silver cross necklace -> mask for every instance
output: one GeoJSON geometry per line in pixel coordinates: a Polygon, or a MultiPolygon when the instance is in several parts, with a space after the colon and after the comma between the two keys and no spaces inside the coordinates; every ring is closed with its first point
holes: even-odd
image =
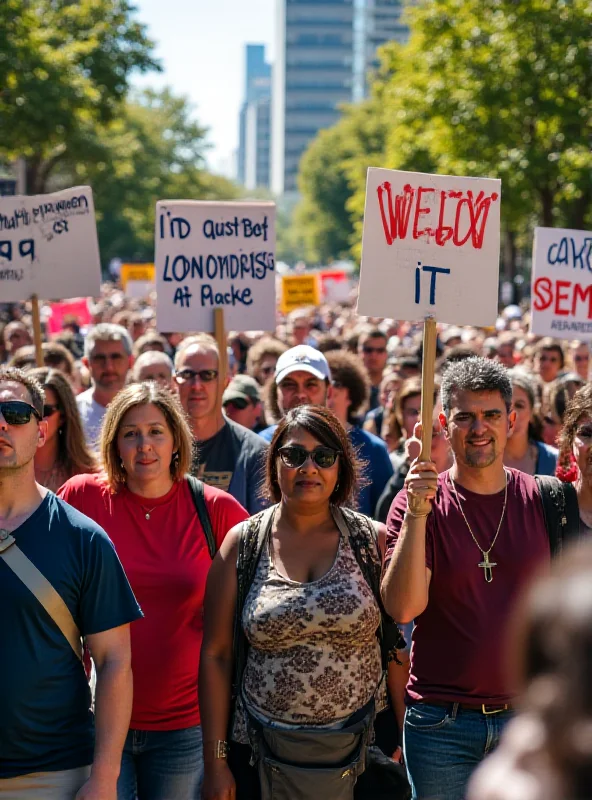
{"type": "Polygon", "coordinates": [[[483,569],[486,582],[491,583],[493,579],[493,575],[492,568],[497,566],[496,562],[491,561],[489,557],[500,532],[505,514],[507,504],[508,488],[508,475],[506,470],[504,470],[506,479],[505,486],[505,490],[504,503],[501,516],[497,530],[492,542],[488,550],[483,550],[480,545],[471,528],[461,504],[454,480],[453,480],[449,472],[449,478],[461,513],[473,540],[482,554],[483,560],[477,566],[483,569]]]}

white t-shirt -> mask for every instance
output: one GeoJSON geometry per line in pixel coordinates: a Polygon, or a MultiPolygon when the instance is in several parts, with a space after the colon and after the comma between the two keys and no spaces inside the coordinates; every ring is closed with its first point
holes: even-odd
{"type": "Polygon", "coordinates": [[[98,451],[98,445],[102,421],[107,408],[99,404],[93,398],[94,388],[90,388],[76,397],[76,398],[86,442],[93,451],[98,451]]]}

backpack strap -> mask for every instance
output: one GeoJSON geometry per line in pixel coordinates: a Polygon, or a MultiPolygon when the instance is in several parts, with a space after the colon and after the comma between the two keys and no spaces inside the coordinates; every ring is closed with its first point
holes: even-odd
{"type": "Polygon", "coordinates": [[[248,654],[248,645],[242,624],[242,619],[245,602],[254,578],[264,545],[275,514],[277,506],[275,505],[246,520],[242,524],[237,557],[236,571],[237,577],[237,592],[234,621],[233,636],[233,663],[232,698],[235,699],[239,694],[248,654]]]}
{"type": "Polygon", "coordinates": [[[188,484],[199,520],[203,530],[208,546],[209,553],[212,561],[217,551],[217,547],[206,502],[205,503],[204,485],[202,481],[191,475],[187,475],[188,484]]]}
{"type": "Polygon", "coordinates": [[[535,478],[542,502],[544,517],[550,544],[551,555],[555,556],[561,553],[565,543],[579,536],[579,509],[575,487],[570,483],[565,483],[554,477],[537,475],[535,478]]]}

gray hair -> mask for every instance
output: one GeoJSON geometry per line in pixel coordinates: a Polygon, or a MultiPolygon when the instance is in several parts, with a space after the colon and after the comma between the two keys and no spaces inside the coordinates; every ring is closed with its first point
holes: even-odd
{"type": "Polygon", "coordinates": [[[441,393],[442,404],[445,415],[449,415],[452,406],[453,394],[457,391],[484,392],[499,392],[505,404],[507,411],[510,412],[512,401],[512,386],[508,370],[500,364],[489,359],[475,356],[451,363],[442,376],[441,393]]]}
{"type": "Polygon", "coordinates": [[[135,381],[139,380],[139,376],[141,369],[147,366],[151,366],[157,364],[163,364],[172,374],[174,369],[173,362],[169,355],[160,351],[146,351],[138,356],[134,364],[132,371],[132,379],[135,381]]]}
{"type": "Polygon", "coordinates": [[[508,372],[513,388],[519,388],[523,390],[528,397],[532,409],[537,405],[537,382],[531,375],[522,369],[518,368],[514,368],[508,372]]]}
{"type": "Polygon", "coordinates": [[[91,356],[95,346],[98,341],[121,341],[128,356],[132,355],[133,342],[129,333],[123,326],[112,323],[101,323],[91,328],[84,341],[84,354],[87,358],[91,356]]]}

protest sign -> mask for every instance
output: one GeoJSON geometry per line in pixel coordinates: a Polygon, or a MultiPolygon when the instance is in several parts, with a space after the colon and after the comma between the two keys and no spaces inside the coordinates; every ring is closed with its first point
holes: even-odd
{"type": "Polygon", "coordinates": [[[434,316],[438,321],[462,325],[494,325],[497,314],[500,231],[500,207],[501,181],[494,179],[456,177],[372,168],[368,170],[358,307],[358,314],[416,321],[434,316]]]}
{"type": "Polygon", "coordinates": [[[3,302],[16,302],[28,300],[34,295],[47,299],[60,299],[85,296],[98,296],[100,292],[101,270],[91,187],[80,186],[51,194],[28,196],[0,197],[0,297],[3,302]]]}
{"type": "Polygon", "coordinates": [[[51,314],[47,321],[48,332],[53,335],[63,330],[64,326],[69,323],[74,323],[82,327],[90,324],[92,320],[88,303],[88,298],[79,298],[62,302],[55,302],[50,304],[51,314]]]}
{"type": "Polygon", "coordinates": [[[351,289],[351,285],[348,272],[341,270],[326,270],[319,273],[322,300],[326,303],[342,303],[348,300],[351,289]]]}
{"type": "Polygon", "coordinates": [[[225,329],[241,330],[275,330],[275,204],[268,202],[241,202],[159,201],[156,208],[155,258],[157,297],[157,328],[161,332],[214,331],[215,308],[223,309],[225,329]]]}
{"type": "Polygon", "coordinates": [[[123,263],[120,268],[120,279],[124,292],[127,292],[129,282],[142,282],[146,284],[155,284],[155,269],[154,264],[148,263],[140,263],[136,264],[130,263],[123,263]]]}
{"type": "Polygon", "coordinates": [[[309,306],[315,306],[319,304],[319,280],[317,274],[303,274],[301,275],[283,275],[281,282],[281,294],[280,309],[284,314],[288,314],[293,310],[309,306]]]}
{"type": "Polygon", "coordinates": [[[592,232],[557,228],[536,228],[533,247],[532,280],[531,332],[539,335],[570,339],[592,339],[592,232]]]}

